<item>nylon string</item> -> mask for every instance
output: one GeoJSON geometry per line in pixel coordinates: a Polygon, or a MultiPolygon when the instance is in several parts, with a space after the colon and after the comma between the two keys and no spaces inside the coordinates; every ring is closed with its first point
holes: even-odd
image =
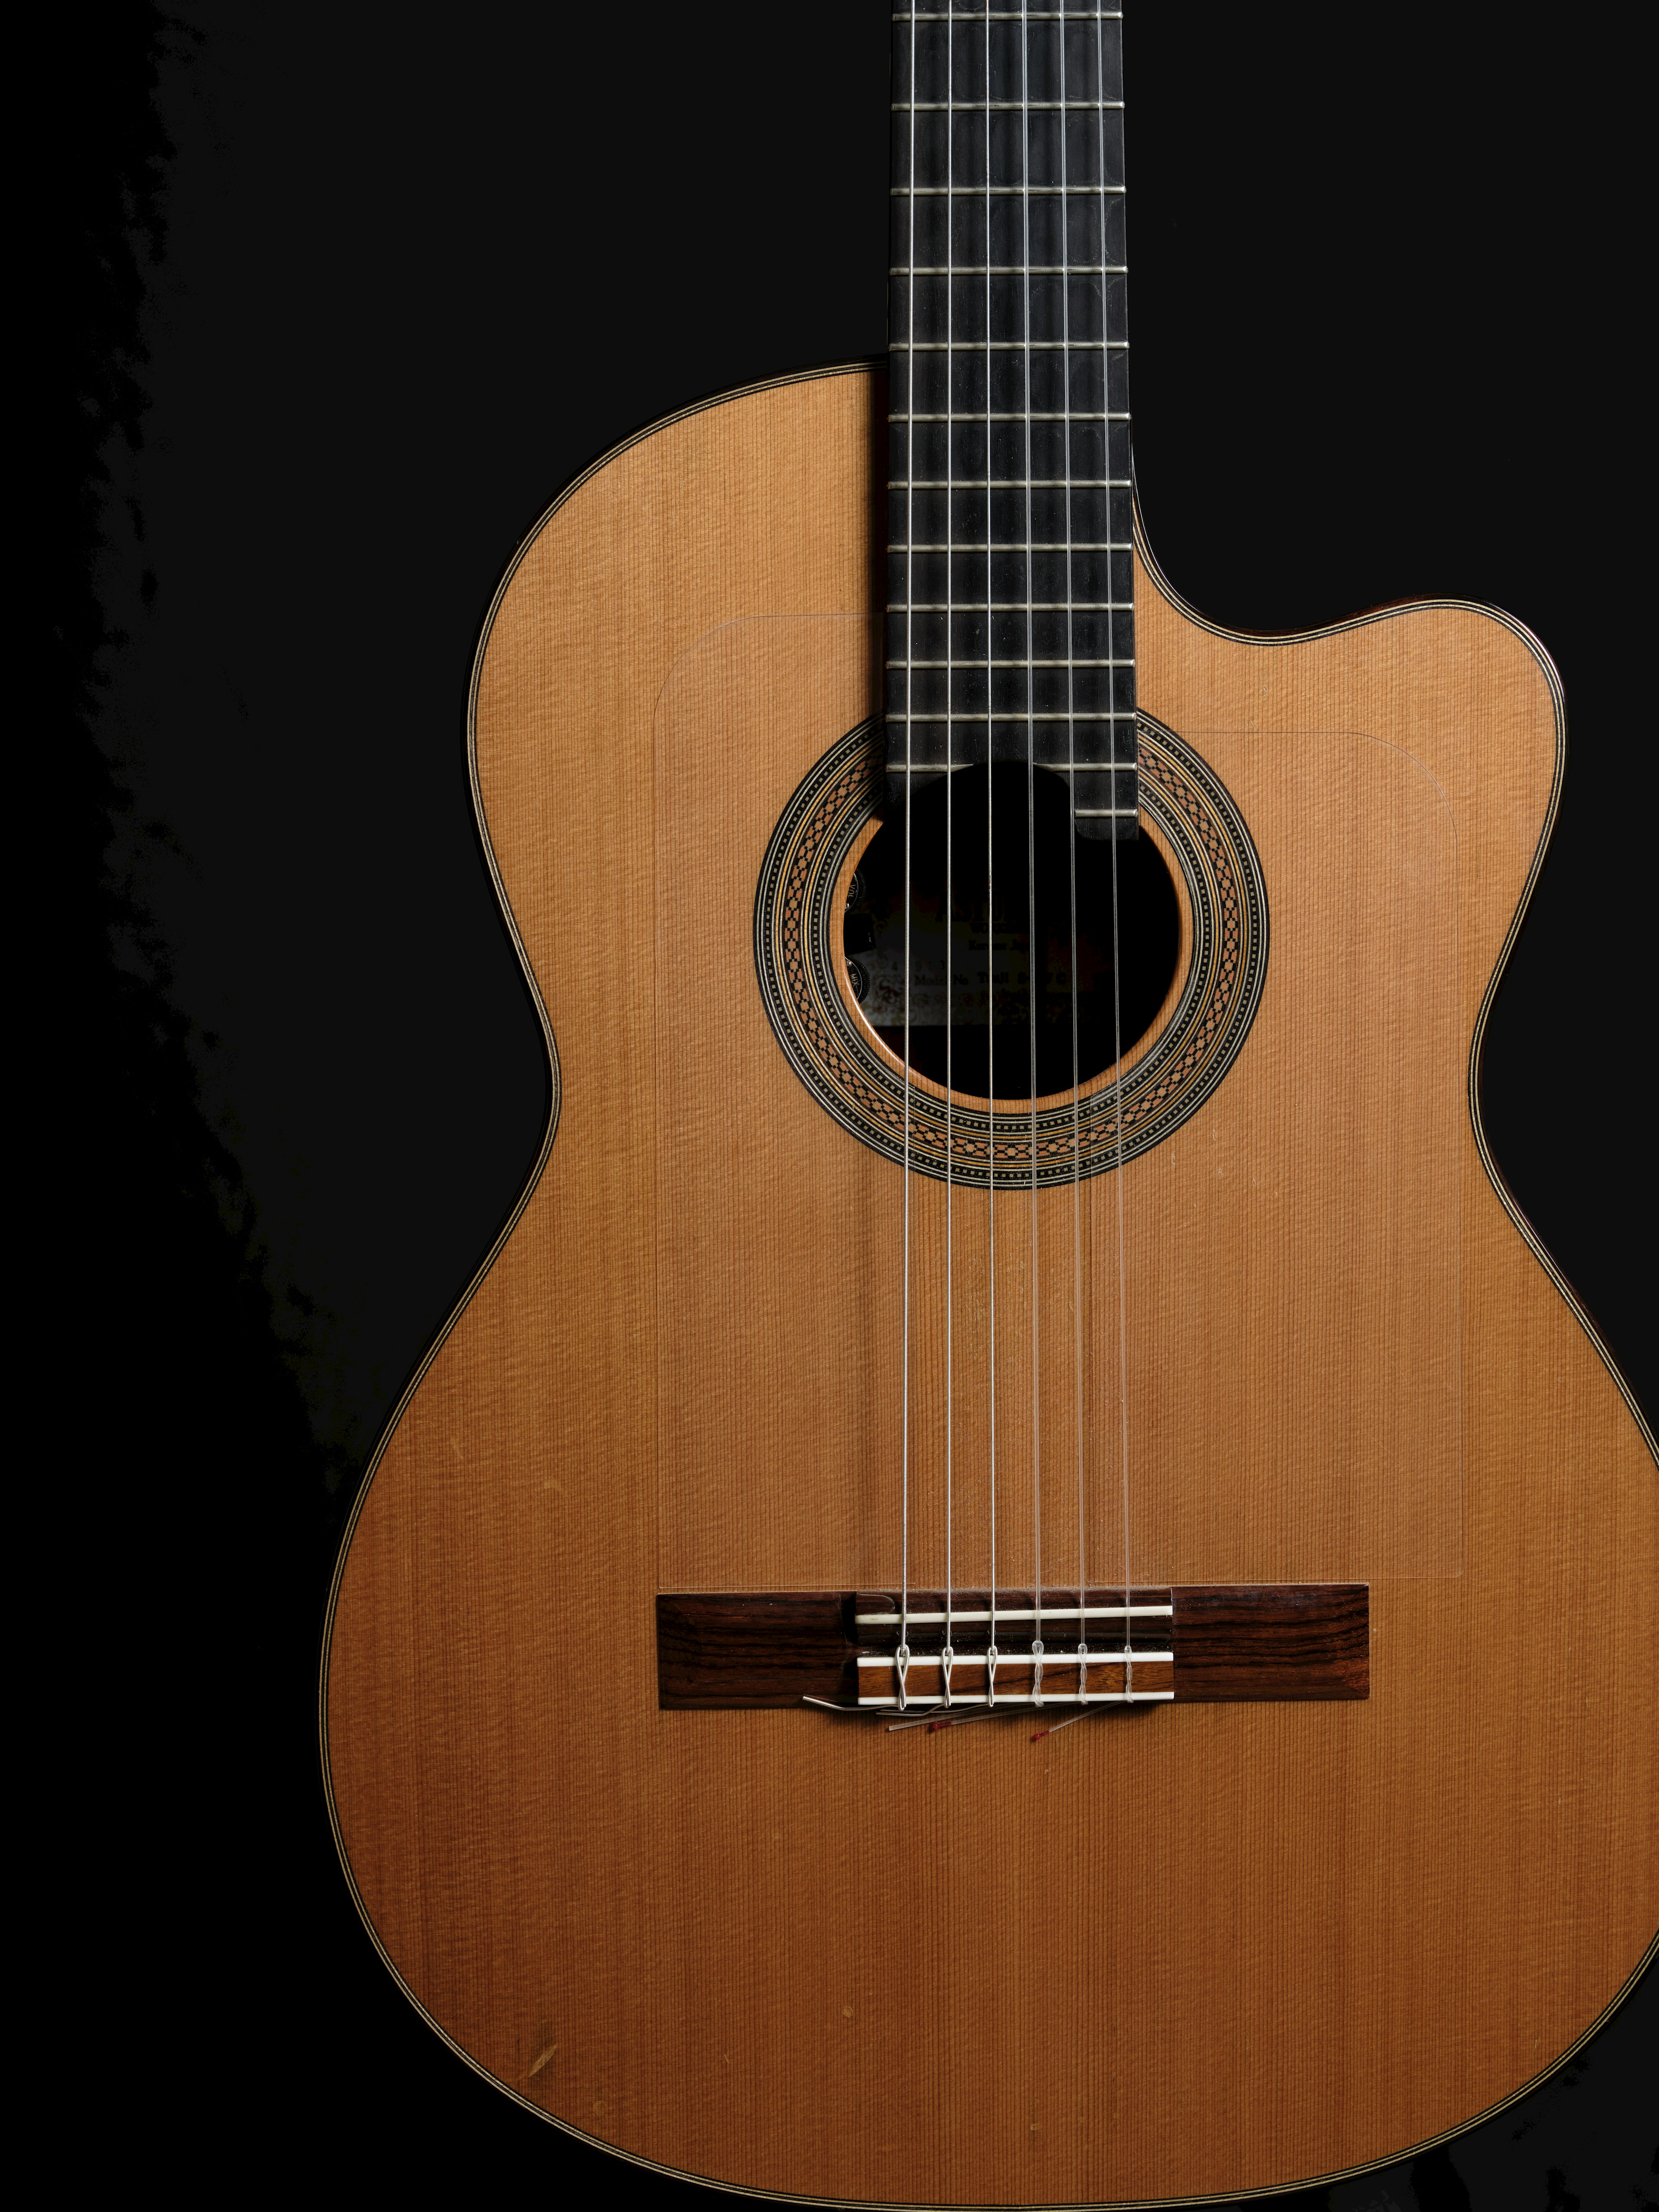
{"type": "MultiPolygon", "coordinates": [[[[1114,1176],[1117,1263],[1121,1483],[1122,1518],[1124,1612],[1124,1688],[1133,1694],[1132,1668],[1130,1468],[1127,1342],[1127,1287],[1125,1275],[1125,1206],[1123,1188],[1122,1060],[1120,972],[1121,958],[1117,821],[1111,819],[1111,905],[1113,939],[1113,984],[1115,1160],[1114,1176]]],[[[1109,196],[1106,186],[1103,37],[1098,12],[1096,20],[1099,149],[1103,416],[1109,416],[1110,352],[1104,257],[1109,196]]],[[[1108,657],[1112,805],[1116,805],[1116,655],[1114,648],[1108,657]]],[[[1109,425],[1103,422],[1103,440],[1109,465],[1109,425]]],[[[1108,487],[1107,507],[1109,519],[1111,495],[1108,487]]],[[[1109,586],[1109,601],[1115,598],[1109,586]]]]}
{"type": "MultiPolygon", "coordinates": [[[[945,748],[946,751],[945,800],[946,879],[945,903],[945,1625],[940,1675],[945,1705],[952,1703],[953,1626],[954,1387],[953,1001],[953,778],[955,771],[953,634],[954,412],[954,357],[947,343],[945,392],[945,748]]],[[[946,339],[954,338],[954,198],[946,195],[946,339]]],[[[954,9],[947,15],[946,101],[954,99],[954,9]]],[[[954,185],[954,137],[949,106],[946,110],[946,182],[954,185]]]]}
{"type": "MultiPolygon", "coordinates": [[[[1039,945],[1036,894],[1035,581],[1031,386],[1030,0],[1021,0],[1020,62],[1033,1577],[1033,1702],[1042,1704],[1045,1654],[1037,1103],[1039,945]]],[[[908,263],[901,1607],[896,1704],[908,1705],[912,1460],[916,13],[911,12],[908,263]]],[[[1076,1468],[1079,1702],[1087,1704],[1087,1413],[1085,1364],[1068,149],[1062,119],[1060,179],[1062,419],[1066,516],[1067,761],[1072,825],[1068,848],[1072,1121],[1073,1396],[1076,1468]]],[[[992,22],[984,14],[984,362],[987,716],[987,1090],[991,1102],[987,1184],[988,1488],[989,1492],[990,1593],[986,1706],[994,1705],[999,1661],[992,432],[992,22]]],[[[945,1631],[942,1703],[951,1704],[954,1660],[954,196],[947,191],[945,214],[945,1631]]],[[[1117,1253],[1118,1455],[1121,1528],[1125,1688],[1133,1694],[1133,1591],[1124,1160],[1120,860],[1115,814],[1109,833],[1113,932],[1114,1200],[1117,1253]]],[[[1103,404],[1110,392],[1105,254],[1110,196],[1107,189],[1103,11],[1096,13],[1102,375],[1103,404]]],[[[1108,778],[1114,794],[1119,768],[1115,623],[1109,623],[1108,778]]],[[[954,9],[946,11],[946,115],[954,93],[954,9]]],[[[1064,19],[1060,20],[1061,116],[1069,93],[1064,19]]],[[[954,133],[946,121],[946,185],[954,185],[954,133]]],[[[1103,459],[1110,462],[1109,405],[1103,404],[1103,459]]]]}
{"type": "Polygon", "coordinates": [[[907,1706],[911,1425],[910,1384],[911,1259],[911,948],[914,635],[915,339],[915,83],[916,18],[914,6],[911,13],[907,220],[907,264],[906,532],[905,761],[903,887],[903,1157],[902,1233],[901,1619],[896,1669],[898,1708],[907,1706]]]}
{"type": "Polygon", "coordinates": [[[990,1535],[990,1613],[987,1671],[987,1707],[994,1702],[994,1678],[1000,1655],[997,1647],[997,1544],[995,1220],[994,945],[994,866],[992,840],[992,719],[990,712],[994,650],[992,528],[993,437],[991,425],[992,219],[991,165],[992,38],[988,5],[984,22],[984,341],[985,482],[986,485],[985,630],[987,647],[987,951],[988,1141],[988,1323],[989,1345],[988,1450],[990,1535]]]}
{"type": "Polygon", "coordinates": [[[1032,454],[1030,176],[1030,133],[1029,93],[1030,60],[1028,0],[1022,0],[1020,56],[1021,87],[1022,328],[1024,336],[1026,616],[1025,639],[1028,910],[1028,977],[1030,1174],[1030,1304],[1034,1609],[1032,1691],[1034,1704],[1042,1703],[1043,1601],[1040,1399],[1039,1243],[1036,1179],[1036,945],[1034,814],[1035,802],[1035,708],[1033,541],[1031,480],[1032,454]]]}
{"type": "MultiPolygon", "coordinates": [[[[1062,397],[1066,506],[1067,780],[1073,817],[1068,842],[1071,1067],[1073,1148],[1072,1188],[1073,1365],[1077,1508],[1078,1647],[1079,1697],[1087,1699],[1087,1629],[1083,1610],[1086,1602],[1086,1510],[1084,1395],[1080,1144],[1080,1056],[1077,900],[1074,597],[1072,491],[1073,435],[1070,405],[1069,217],[1063,215],[1062,337],[1066,342],[1066,373],[1062,397]]],[[[1061,100],[1069,97],[1063,26],[1061,31],[1061,100]]],[[[1068,184],[1067,140],[1061,130],[1061,183],[1068,184]]],[[[1101,258],[1103,265],[1104,234],[1103,229],[1101,258]]]]}

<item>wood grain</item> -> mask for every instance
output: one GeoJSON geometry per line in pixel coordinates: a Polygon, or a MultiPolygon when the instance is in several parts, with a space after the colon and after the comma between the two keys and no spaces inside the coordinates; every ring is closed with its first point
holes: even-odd
{"type": "Polygon", "coordinates": [[[1234,1586],[1176,1589],[1171,1640],[1176,1655],[1175,1688],[1178,1702],[1363,1698],[1369,1694],[1369,1594],[1363,1585],[1234,1586]]]}
{"type": "Polygon", "coordinates": [[[665,1710],[794,1709],[805,1697],[849,1703],[857,1698],[856,1656],[867,1647],[853,1626],[853,1595],[787,1592],[745,1594],[663,1594],[656,1601],[658,1703],[665,1710]]]}
{"type": "MultiPolygon", "coordinates": [[[[911,1576],[932,1583],[945,1576],[947,1461],[956,1463],[950,1538],[956,1581],[989,1580],[992,1378],[998,1446],[999,1581],[1084,1579],[1123,1561],[1116,1487],[1096,1462],[1115,1425],[1120,1310],[1129,1315],[1134,1573],[1161,1583],[1329,1581],[1458,1573],[1462,1544],[1459,1163],[1465,1060],[1456,1043],[1458,918],[1455,827],[1437,781],[1400,747],[1342,727],[1293,747],[1208,732],[1198,741],[1242,803],[1267,871],[1272,943],[1261,1008],[1218,1098],[1125,1172],[1126,1273],[1116,1273],[1115,1176],[1085,1183],[1079,1225],[1066,1186],[1037,1192],[1033,1307],[1031,1196],[1016,1185],[995,1200],[916,1178],[910,1194],[911,1576]],[[1074,1273],[1085,1283],[1085,1466],[1079,1468],[1071,1305],[1074,1273]],[[947,1316],[955,1378],[945,1429],[947,1316]],[[1079,1479],[1087,1509],[1078,1559],[1079,1479]]],[[[657,1348],[660,1574],[670,1589],[871,1585],[898,1579],[903,1371],[902,1219],[891,1164],[836,1130],[802,1085],[779,1083],[781,1055],[756,989],[746,916],[776,817],[800,776],[859,714],[806,713],[832,671],[863,651],[847,623],[766,619],[721,625],[678,658],[656,707],[657,1348]],[[776,787],[707,775],[714,744],[780,757],[776,787]],[[798,717],[787,756],[779,725],[789,701],[798,717]]]]}
{"type": "MultiPolygon", "coordinates": [[[[1639,1965],[1655,1926],[1655,1468],[1617,1380],[1489,1172],[1468,1102],[1480,1019],[1555,802],[1562,724],[1547,669],[1513,625],[1455,604],[1402,609],[1309,638],[1243,640],[1202,625],[1144,568],[1137,585],[1142,702],[1215,766],[1246,815],[1267,873],[1273,949],[1261,1011],[1226,1083],[1168,1143],[1089,1188],[1080,1227],[1087,1402],[1079,1462],[1071,1386],[1042,1357],[1070,1334],[1069,1213],[1041,1201],[1034,1290],[1028,1204],[1006,1198],[993,1274],[987,1207],[961,1206],[953,1300],[964,1387],[954,1438],[958,1582],[985,1575],[987,1290],[997,1288],[1002,1583],[1075,1572],[1079,1479],[1090,1574],[1170,1583],[1363,1580],[1371,1585],[1369,1699],[1175,1705],[1031,1742],[994,1728],[904,1735],[777,1712],[659,1711],[653,1602],[660,1591],[881,1589],[897,1568],[900,1176],[823,1114],[774,1046],[747,963],[756,877],[767,835],[805,768],[878,704],[878,383],[853,373],[757,391],[670,423],[589,475],[532,537],[489,620],[472,738],[487,846],[558,1049],[559,1127],[523,1210],[393,1423],[350,1531],[330,1620],[325,1723],[331,1798],[353,1891],[392,1970],[441,2033],[521,2102],[631,2158],[749,2191],[877,2203],[1106,2203],[1280,2188],[1401,2155],[1516,2095],[1589,2030],[1639,1965]],[[1121,1521],[1120,1361],[1127,1368],[1131,1519],[1121,1521]],[[1133,1807],[1133,1875],[1114,1856],[1133,1807]]],[[[926,1293],[911,1320],[919,1577],[942,1573],[940,1215],[923,1192],[912,1222],[926,1293]]]]}

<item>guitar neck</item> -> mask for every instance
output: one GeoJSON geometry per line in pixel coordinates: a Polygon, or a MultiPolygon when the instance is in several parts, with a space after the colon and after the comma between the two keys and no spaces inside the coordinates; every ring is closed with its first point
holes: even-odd
{"type": "Polygon", "coordinates": [[[961,5],[893,15],[887,698],[890,767],[896,797],[956,767],[1024,762],[1068,775],[1079,835],[1133,834],[1137,802],[1121,17],[1094,9],[1023,10],[961,5]]]}

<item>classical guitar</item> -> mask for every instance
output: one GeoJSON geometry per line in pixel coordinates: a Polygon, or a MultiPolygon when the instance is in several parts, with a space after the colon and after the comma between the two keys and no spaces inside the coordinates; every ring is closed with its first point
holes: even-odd
{"type": "Polygon", "coordinates": [[[1401,607],[1293,637],[1232,635],[1196,616],[1161,575],[1137,523],[1129,434],[1121,21],[1111,9],[951,7],[893,18],[890,360],[760,385],[687,410],[613,453],[564,491],[513,560],[478,647],[469,726],[479,832],[548,1039],[556,1110],[516,1213],[398,1410],[365,1484],[334,1584],[323,1684],[325,1774],[348,1880],[386,1962],[438,2033],[521,2106],[641,2165],[763,2197],[865,2204],[1139,2204],[1295,2187],[1407,2155],[1504,2105],[1577,2047],[1639,1971],[1656,1923],[1652,1443],[1590,1325],[1503,1189],[1480,1127],[1475,1079],[1485,1019],[1542,856],[1563,771],[1563,701],[1546,653],[1509,617],[1453,600],[1401,607]]]}

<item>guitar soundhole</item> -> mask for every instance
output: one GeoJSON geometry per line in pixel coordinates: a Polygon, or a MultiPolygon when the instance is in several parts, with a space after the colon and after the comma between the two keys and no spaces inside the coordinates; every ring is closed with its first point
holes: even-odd
{"type": "MultiPolygon", "coordinates": [[[[1065,1092],[1109,1068],[1147,1032],[1167,996],[1180,952],[1180,916],[1176,890],[1157,843],[1149,836],[1113,842],[1074,837],[1066,781],[1039,768],[1031,780],[1028,830],[1028,772],[1023,763],[960,770],[925,786],[914,801],[910,836],[909,1064],[917,1073],[969,1096],[1021,1098],[1065,1092]],[[1032,1076],[1032,860],[1034,857],[1036,963],[1036,1068],[1032,1076]],[[1073,885],[1076,892],[1075,972],[1073,969],[1073,885]],[[1077,1066],[1073,1073],[1073,974],[1077,1066]]],[[[893,810],[860,860],[842,926],[849,981],[865,1018],[891,1051],[904,1058],[904,812],[893,810]]]]}
{"type": "Polygon", "coordinates": [[[1162,1141],[1200,1109],[1239,1053],[1261,1000],[1269,947],[1265,887],[1246,823],[1213,771],[1174,732],[1142,714],[1137,741],[1140,836],[1117,843],[1126,1045],[1141,1040],[1120,1082],[1100,1079],[1113,1060],[1109,1006],[1111,844],[1078,844],[1079,917],[1094,981],[1085,1042],[1085,957],[1078,958],[1081,1097],[1071,1091],[1070,849],[1062,786],[1042,775],[1036,862],[1042,982],[1035,1097],[1029,1041],[1024,767],[1012,763],[1013,804],[980,771],[959,771],[959,810],[977,830],[976,842],[952,829],[952,860],[965,856],[950,945],[979,936],[979,1022],[952,1028],[952,1103],[944,1098],[944,787],[925,786],[911,833],[914,904],[933,901],[934,1020],[913,1024],[912,1058],[939,1077],[907,1084],[902,1066],[902,1000],[874,1001],[884,950],[889,984],[903,982],[902,948],[902,817],[892,816],[885,728],[877,719],[857,725],[814,763],[790,795],[766,848],[753,910],[756,973],[768,1019],[783,1054],[820,1105],[861,1142],[910,1171],[983,1188],[1012,1177],[1048,1188],[1115,1170],[1162,1141]],[[987,927],[983,868],[967,873],[965,855],[984,855],[987,803],[1005,843],[990,853],[996,893],[987,927]],[[994,1047],[996,1103],[985,1088],[990,1045],[994,1047]],[[979,1062],[958,1059],[978,1027],[979,1062]]]}

